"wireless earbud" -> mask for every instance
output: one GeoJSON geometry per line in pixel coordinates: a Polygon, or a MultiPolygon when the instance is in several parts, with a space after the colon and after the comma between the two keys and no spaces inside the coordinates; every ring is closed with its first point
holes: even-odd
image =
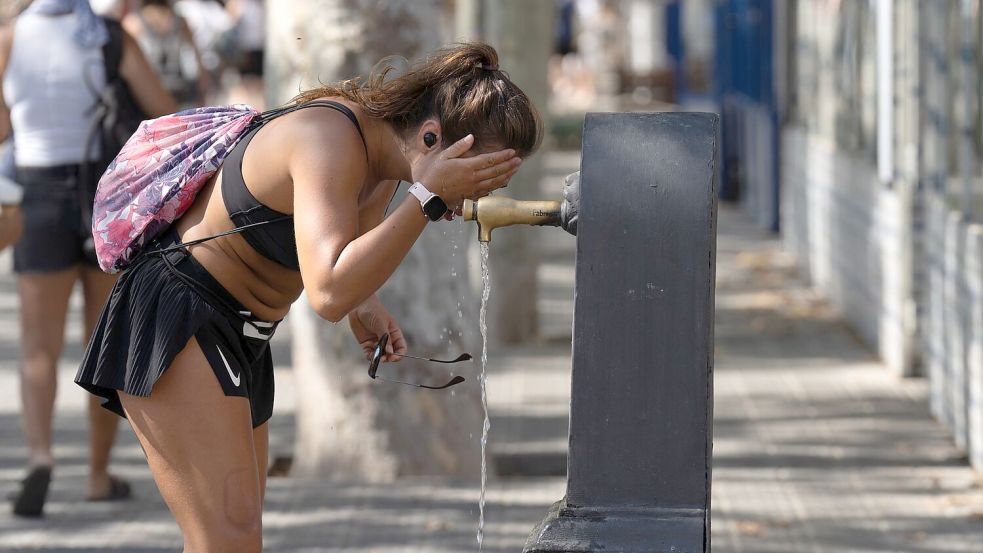
{"type": "Polygon", "coordinates": [[[431,148],[435,146],[437,142],[437,136],[431,132],[426,132],[423,137],[423,141],[427,148],[431,148]]]}

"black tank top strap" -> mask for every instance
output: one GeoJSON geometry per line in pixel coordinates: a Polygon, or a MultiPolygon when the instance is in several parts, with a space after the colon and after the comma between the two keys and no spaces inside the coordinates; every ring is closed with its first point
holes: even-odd
{"type": "MultiPolygon", "coordinates": [[[[258,128],[271,120],[283,115],[302,109],[313,107],[326,107],[334,109],[345,115],[353,124],[358,132],[365,148],[367,153],[367,145],[363,131],[359,122],[355,114],[350,108],[339,102],[331,100],[314,100],[303,103],[279,107],[262,113],[254,119],[252,125],[258,128]]],[[[255,129],[251,129],[250,134],[254,134],[255,129]]]]}

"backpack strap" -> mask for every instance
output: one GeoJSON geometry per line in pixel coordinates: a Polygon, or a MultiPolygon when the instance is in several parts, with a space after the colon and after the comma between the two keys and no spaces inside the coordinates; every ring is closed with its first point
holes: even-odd
{"type": "Polygon", "coordinates": [[[102,50],[104,61],[105,74],[107,83],[112,83],[121,78],[120,74],[120,70],[123,54],[124,32],[121,25],[118,21],[108,18],[102,18],[104,22],[109,35],[109,40],[103,45],[102,50]]]}
{"type": "MultiPolygon", "coordinates": [[[[101,165],[105,162],[92,160],[96,146],[107,147],[100,142],[102,122],[97,116],[88,134],[86,141],[81,183],[78,189],[79,199],[83,213],[83,221],[91,222],[93,208],[90,199],[95,193],[95,188],[98,181],[98,175],[94,180],[89,177],[97,164],[101,165]]],[[[120,66],[122,60],[124,32],[119,22],[109,18],[102,17],[109,37],[106,43],[102,46],[103,64],[105,75],[105,87],[110,87],[121,81],[120,66]]],[[[100,114],[104,91],[97,88],[93,83],[88,71],[84,71],[83,76],[87,85],[97,99],[91,109],[100,114]]]]}
{"type": "Polygon", "coordinates": [[[210,236],[185,242],[177,243],[167,247],[144,252],[149,255],[156,254],[164,254],[184,248],[202,243],[220,237],[240,233],[248,229],[269,224],[288,220],[292,218],[292,215],[286,215],[272,219],[248,224],[238,227],[210,236]]]}
{"type": "Polygon", "coordinates": [[[352,110],[343,104],[339,102],[331,100],[312,100],[312,101],[280,107],[261,113],[253,122],[255,128],[263,125],[271,120],[283,115],[302,109],[310,107],[328,107],[340,112],[348,118],[353,124],[358,132],[363,143],[363,147],[368,155],[367,144],[363,130],[356,116],[352,110]]]}

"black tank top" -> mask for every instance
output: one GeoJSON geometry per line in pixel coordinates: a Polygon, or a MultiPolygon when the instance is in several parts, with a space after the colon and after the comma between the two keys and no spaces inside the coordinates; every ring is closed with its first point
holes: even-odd
{"type": "Polygon", "coordinates": [[[364,134],[354,113],[347,107],[340,103],[325,99],[287,107],[263,115],[257,125],[246,133],[229,154],[223,164],[223,174],[221,187],[222,197],[230,218],[246,241],[261,255],[292,270],[299,270],[292,215],[279,212],[260,203],[247,188],[242,175],[242,161],[248,144],[263,125],[276,117],[307,107],[326,107],[334,109],[346,115],[356,127],[367,151],[364,134]]]}

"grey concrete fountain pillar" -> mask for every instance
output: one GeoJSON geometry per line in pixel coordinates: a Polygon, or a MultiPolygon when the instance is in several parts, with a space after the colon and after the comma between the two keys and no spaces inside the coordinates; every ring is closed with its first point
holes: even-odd
{"type": "Polygon", "coordinates": [[[718,125],[717,115],[688,113],[588,114],[584,129],[577,247],[572,382],[567,494],[532,532],[523,551],[530,553],[561,552],[662,552],[689,553],[710,551],[710,509],[716,196],[715,184],[718,125]]]}

